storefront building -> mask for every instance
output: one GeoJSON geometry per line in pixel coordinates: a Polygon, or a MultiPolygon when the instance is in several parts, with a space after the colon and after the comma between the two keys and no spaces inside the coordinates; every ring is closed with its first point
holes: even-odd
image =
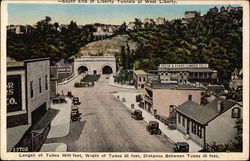
{"type": "Polygon", "coordinates": [[[208,64],[160,64],[158,67],[158,71],[159,77],[162,82],[175,81],[179,84],[188,84],[188,82],[196,82],[211,83],[215,83],[218,81],[217,72],[217,71],[210,68],[208,64]]]}
{"type": "Polygon", "coordinates": [[[134,70],[133,73],[133,78],[136,90],[137,89],[144,89],[145,85],[147,81],[147,76],[148,74],[142,70],[134,70]]]}
{"type": "Polygon", "coordinates": [[[19,62],[15,61],[7,62],[7,129],[7,151],[15,151],[19,147],[24,147],[27,149],[24,151],[38,151],[41,147],[46,139],[50,128],[50,123],[59,111],[54,109],[50,109],[50,62],[49,58],[43,58],[39,59],[32,59],[19,62]]]}
{"type": "Polygon", "coordinates": [[[175,117],[176,113],[175,108],[177,107],[188,100],[192,100],[197,103],[200,104],[201,98],[201,93],[202,89],[200,88],[194,87],[190,85],[181,85],[170,83],[150,82],[152,83],[147,83],[144,92],[144,99],[145,109],[147,110],[154,115],[157,115],[165,117],[175,117]]]}

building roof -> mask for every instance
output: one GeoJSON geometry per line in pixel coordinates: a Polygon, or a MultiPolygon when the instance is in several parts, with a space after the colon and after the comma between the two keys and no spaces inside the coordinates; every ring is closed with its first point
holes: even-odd
{"type": "Polygon", "coordinates": [[[17,61],[14,59],[10,57],[6,57],[7,61],[7,67],[11,67],[24,66],[24,62],[22,61],[17,61]]]}
{"type": "Polygon", "coordinates": [[[14,146],[18,143],[25,133],[29,128],[32,125],[30,124],[26,124],[28,125],[23,125],[10,128],[7,128],[7,151],[11,151],[13,147],[16,147],[14,146]]]}
{"type": "Polygon", "coordinates": [[[141,70],[134,70],[134,73],[137,75],[147,75],[147,73],[145,71],[141,70]]]}
{"type": "Polygon", "coordinates": [[[184,85],[173,83],[174,82],[166,83],[156,82],[152,82],[150,87],[154,89],[192,89],[201,90],[201,88],[196,87],[189,84],[182,84],[184,85]]]}
{"type": "Polygon", "coordinates": [[[34,124],[32,126],[32,132],[38,133],[42,133],[43,131],[51,122],[59,112],[59,110],[55,109],[48,109],[44,115],[34,124]]]}
{"type": "Polygon", "coordinates": [[[232,100],[228,100],[221,98],[216,98],[216,99],[209,103],[205,106],[200,105],[190,100],[184,103],[176,108],[177,111],[204,125],[223,113],[236,104],[238,103],[232,100]],[[219,101],[222,103],[223,103],[223,111],[221,112],[217,112],[217,105],[219,101]]]}
{"type": "Polygon", "coordinates": [[[242,87],[243,85],[243,80],[241,79],[236,79],[232,80],[228,83],[230,84],[234,85],[232,84],[242,87]]]}

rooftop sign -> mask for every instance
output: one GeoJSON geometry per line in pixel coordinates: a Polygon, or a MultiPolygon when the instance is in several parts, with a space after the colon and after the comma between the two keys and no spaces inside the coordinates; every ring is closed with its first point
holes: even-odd
{"type": "Polygon", "coordinates": [[[210,66],[207,64],[161,64],[160,63],[159,68],[207,68],[210,66]]]}

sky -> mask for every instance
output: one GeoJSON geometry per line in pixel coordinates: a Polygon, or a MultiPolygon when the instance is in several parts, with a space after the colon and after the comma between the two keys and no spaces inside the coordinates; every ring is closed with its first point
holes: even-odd
{"type": "MultiPolygon", "coordinates": [[[[33,25],[47,16],[51,17],[52,22],[57,22],[60,24],[69,24],[69,22],[73,20],[79,25],[91,24],[96,23],[100,23],[118,25],[122,24],[125,20],[126,23],[133,21],[135,17],[136,18],[140,18],[142,21],[145,18],[152,18],[163,17],[169,20],[180,18],[184,17],[184,11],[200,11],[202,15],[206,13],[210,8],[217,7],[219,8],[223,5],[109,5],[91,5],[69,4],[18,4],[14,4],[8,4],[8,25],[12,24],[17,25],[33,25]]],[[[223,6],[228,6],[227,4],[223,6]]],[[[235,6],[234,4],[230,6],[235,6]]]]}

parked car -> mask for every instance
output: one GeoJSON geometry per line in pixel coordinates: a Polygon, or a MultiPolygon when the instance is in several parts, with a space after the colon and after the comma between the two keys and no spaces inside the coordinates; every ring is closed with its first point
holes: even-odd
{"type": "Polygon", "coordinates": [[[73,105],[79,105],[80,104],[79,99],[78,97],[73,97],[73,105]]]}
{"type": "Polygon", "coordinates": [[[143,100],[141,95],[136,95],[136,102],[141,102],[143,100]]]}
{"type": "Polygon", "coordinates": [[[81,117],[80,119],[81,113],[79,113],[78,106],[72,106],[71,111],[71,120],[74,121],[80,121],[81,117]]]}
{"type": "Polygon", "coordinates": [[[175,145],[175,147],[173,147],[174,152],[189,152],[189,144],[185,142],[177,142],[175,145]]]}
{"type": "Polygon", "coordinates": [[[161,130],[159,128],[159,123],[156,121],[149,121],[149,123],[146,128],[148,132],[152,135],[153,134],[157,134],[161,135],[161,130]]]}
{"type": "Polygon", "coordinates": [[[160,115],[156,114],[155,113],[154,117],[159,120],[160,119],[160,115]]]}
{"type": "Polygon", "coordinates": [[[142,115],[142,111],[140,110],[133,110],[131,113],[131,117],[135,119],[136,120],[143,120],[144,119],[142,115]]]}
{"type": "Polygon", "coordinates": [[[166,124],[168,127],[168,128],[172,130],[176,129],[176,118],[174,117],[170,117],[166,119],[166,124]]]}

